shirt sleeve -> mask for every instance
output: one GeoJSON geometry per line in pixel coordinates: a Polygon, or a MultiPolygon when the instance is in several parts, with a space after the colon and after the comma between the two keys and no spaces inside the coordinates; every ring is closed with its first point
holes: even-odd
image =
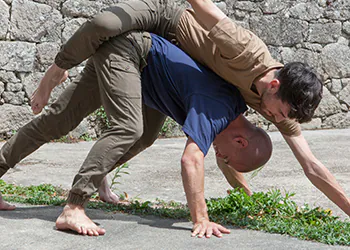
{"type": "Polygon", "coordinates": [[[243,53],[252,41],[254,34],[233,22],[230,18],[226,17],[218,22],[210,31],[208,35],[210,39],[214,42],[219,49],[222,56],[229,59],[235,58],[243,53]]]}
{"type": "Polygon", "coordinates": [[[205,156],[207,154],[210,147],[216,136],[224,130],[229,124],[233,120],[247,109],[245,105],[241,105],[241,103],[237,103],[235,107],[232,108],[225,105],[224,104],[203,95],[198,95],[191,98],[188,109],[187,116],[182,129],[186,134],[192,138],[195,143],[196,143],[205,156]]]}

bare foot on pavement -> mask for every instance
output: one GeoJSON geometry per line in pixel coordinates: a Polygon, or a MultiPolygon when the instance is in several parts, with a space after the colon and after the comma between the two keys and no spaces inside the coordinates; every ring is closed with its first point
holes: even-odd
{"type": "Polygon", "coordinates": [[[59,230],[72,230],[77,232],[83,235],[95,236],[104,235],[106,230],[99,227],[89,218],[87,216],[83,207],[71,204],[67,204],[64,208],[62,213],[56,221],[56,228],[59,230]]]}
{"type": "Polygon", "coordinates": [[[105,202],[114,204],[118,204],[120,203],[120,199],[119,198],[110,188],[108,184],[107,177],[104,177],[104,178],[99,189],[98,189],[100,200],[104,201],[105,202]]]}
{"type": "Polygon", "coordinates": [[[60,84],[66,80],[68,76],[68,72],[65,70],[60,68],[54,64],[50,66],[50,67],[45,74],[40,83],[38,87],[34,92],[32,95],[31,100],[31,107],[34,114],[39,114],[48,102],[51,92],[56,86],[60,84]]]}
{"type": "Polygon", "coordinates": [[[0,195],[0,210],[13,210],[17,207],[16,206],[9,204],[3,200],[1,194],[0,195]]]}

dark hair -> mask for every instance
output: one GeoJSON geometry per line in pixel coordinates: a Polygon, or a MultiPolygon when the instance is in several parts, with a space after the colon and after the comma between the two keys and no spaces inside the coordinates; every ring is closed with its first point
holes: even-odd
{"type": "Polygon", "coordinates": [[[288,117],[292,119],[296,119],[300,123],[307,122],[311,120],[314,114],[315,110],[321,101],[323,88],[322,80],[315,70],[306,64],[301,62],[294,62],[288,63],[282,69],[278,71],[276,78],[281,82],[280,87],[276,95],[281,98],[282,102],[290,104],[291,109],[288,115],[288,117]]]}

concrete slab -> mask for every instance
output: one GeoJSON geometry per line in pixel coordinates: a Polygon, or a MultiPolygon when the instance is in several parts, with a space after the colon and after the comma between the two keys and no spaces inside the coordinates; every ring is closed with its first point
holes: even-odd
{"type": "MultiPolygon", "coordinates": [[[[0,249],[76,249],[110,249],[114,248],[125,249],[189,249],[193,248],[210,249],[216,248],[223,249],[344,249],[339,246],[333,247],[322,244],[298,240],[290,237],[270,234],[248,230],[236,229],[229,235],[221,239],[204,240],[190,238],[191,223],[150,217],[144,217],[107,213],[97,210],[88,210],[89,215],[107,229],[107,236],[92,239],[68,233],[59,232],[53,229],[54,223],[62,208],[58,207],[39,207],[22,205],[14,212],[0,212],[0,231],[7,234],[0,234],[0,249]]],[[[130,162],[128,170],[129,175],[124,175],[120,180],[121,184],[117,186],[117,193],[127,192],[131,197],[138,197],[144,200],[154,200],[158,198],[165,200],[185,201],[180,172],[180,160],[186,139],[182,138],[158,140],[155,144],[130,162]]],[[[69,188],[75,175],[94,142],[82,142],[74,144],[49,143],[25,159],[15,168],[9,171],[3,178],[6,182],[24,185],[50,183],[64,187],[69,188]]],[[[276,188],[296,193],[294,200],[300,204],[306,203],[332,209],[334,213],[344,219],[348,217],[309,182],[288,147],[279,133],[270,133],[274,146],[273,156],[269,163],[261,170],[257,176],[249,181],[250,185],[254,191],[266,191],[272,188],[276,188]]],[[[314,154],[333,173],[348,195],[350,195],[350,187],[348,183],[350,179],[350,129],[336,130],[304,131],[304,135],[307,139],[314,154]]],[[[213,197],[224,196],[229,186],[220,171],[215,164],[214,153],[211,149],[205,161],[206,177],[205,181],[206,197],[213,197]]],[[[251,175],[247,174],[248,181],[251,175]]]]}
{"type": "Polygon", "coordinates": [[[257,231],[238,229],[232,229],[231,234],[220,238],[202,239],[190,237],[191,223],[182,221],[163,219],[151,216],[142,217],[117,213],[107,213],[97,210],[88,210],[87,213],[92,220],[104,226],[108,233],[101,237],[95,237],[81,236],[74,233],[61,232],[54,229],[54,223],[57,216],[61,211],[60,207],[27,206],[21,205],[13,212],[8,212],[0,211],[0,230],[1,234],[0,241],[0,248],[6,250],[42,250],[53,249],[57,250],[78,249],[119,249],[123,250],[148,249],[162,250],[197,249],[210,250],[215,249],[230,250],[234,249],[245,250],[251,249],[258,250],[303,249],[311,250],[342,249],[350,249],[343,246],[329,246],[324,244],[300,240],[286,236],[266,233],[257,231]]]}

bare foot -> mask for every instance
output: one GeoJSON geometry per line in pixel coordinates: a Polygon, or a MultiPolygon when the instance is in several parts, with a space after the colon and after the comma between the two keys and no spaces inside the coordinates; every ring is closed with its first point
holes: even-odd
{"type": "Polygon", "coordinates": [[[9,204],[3,200],[1,194],[0,195],[0,210],[13,210],[17,207],[14,205],[9,204]]]}
{"type": "Polygon", "coordinates": [[[101,200],[108,203],[116,204],[120,203],[120,200],[118,196],[111,190],[108,184],[107,177],[104,177],[104,178],[99,189],[98,189],[100,200],[101,200]]]}
{"type": "Polygon", "coordinates": [[[34,114],[39,114],[47,103],[50,97],[50,95],[53,89],[54,88],[66,80],[68,76],[68,72],[65,70],[60,68],[54,64],[49,68],[40,82],[38,87],[34,92],[32,95],[31,100],[31,107],[34,114]]]}
{"type": "Polygon", "coordinates": [[[106,230],[99,227],[92,221],[86,216],[84,208],[80,206],[69,204],[67,204],[64,209],[60,216],[56,219],[56,228],[59,230],[72,230],[77,232],[83,235],[95,236],[104,235],[106,230]]]}

